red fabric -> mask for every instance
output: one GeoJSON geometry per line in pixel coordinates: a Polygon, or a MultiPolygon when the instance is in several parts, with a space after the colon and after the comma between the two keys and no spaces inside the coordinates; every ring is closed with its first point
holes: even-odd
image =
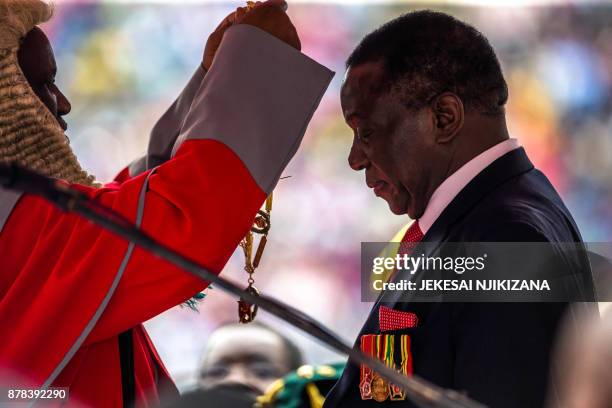
{"type": "MultiPolygon", "coordinates": [[[[75,215],[63,213],[39,197],[25,195],[20,199],[0,235],[0,327],[4,328],[0,341],[0,382],[8,385],[26,382],[34,386],[41,384],[61,360],[91,318],[107,291],[125,254],[127,242],[75,215]]],[[[142,228],[160,241],[218,273],[222,268],[250,226],[257,210],[267,195],[261,191],[240,159],[222,143],[210,140],[192,140],[184,143],[175,158],[162,165],[150,179],[142,228]]],[[[103,407],[121,406],[121,385],[117,335],[136,326],[134,335],[137,393],[142,398],[146,394],[149,399],[139,401],[141,406],[155,404],[157,391],[151,368],[159,364],[162,379],[166,373],[140,324],[182,302],[206,287],[206,283],[152,256],[142,249],[136,248],[121,280],[104,313],[83,345],[53,385],[70,387],[71,403],[81,402],[89,406],[103,407]]],[[[99,189],[78,187],[100,202],[134,221],[138,197],[145,174],[120,183],[114,183],[99,189]]]]}
{"type": "Polygon", "coordinates": [[[398,253],[403,254],[411,254],[414,249],[419,242],[423,239],[424,235],[419,226],[418,220],[415,220],[409,227],[406,232],[400,244],[398,253]]]}
{"type": "MultiPolygon", "coordinates": [[[[372,399],[372,395],[371,384],[373,377],[373,372],[371,368],[366,365],[362,364],[360,366],[360,382],[359,386],[361,398],[363,400],[367,400],[372,399]]],[[[360,343],[361,345],[361,351],[367,355],[372,357],[376,357],[374,343],[376,335],[371,334],[361,335],[360,343]]]]}
{"type": "Polygon", "coordinates": [[[131,178],[130,174],[129,167],[125,167],[125,168],[120,171],[120,172],[115,178],[114,182],[120,183],[120,184],[126,181],[131,178]]]}
{"type": "Polygon", "coordinates": [[[379,323],[380,331],[384,332],[385,331],[398,330],[417,327],[418,321],[416,314],[409,312],[398,311],[385,306],[379,306],[379,323]]]}
{"type": "MultiPolygon", "coordinates": [[[[424,235],[419,226],[418,220],[415,220],[409,227],[406,231],[399,245],[398,254],[403,255],[410,255],[416,247],[419,242],[423,239],[424,235]]],[[[397,269],[392,272],[391,279],[395,276],[398,271],[397,269]]]]}

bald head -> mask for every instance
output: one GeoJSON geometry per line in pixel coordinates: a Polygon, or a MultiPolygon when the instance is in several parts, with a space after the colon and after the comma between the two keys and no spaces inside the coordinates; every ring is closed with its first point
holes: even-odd
{"type": "Polygon", "coordinates": [[[222,385],[241,384],[249,387],[259,394],[263,394],[273,381],[284,376],[302,364],[301,355],[295,346],[284,337],[266,326],[252,323],[248,325],[227,325],[215,331],[210,337],[203,358],[200,369],[200,383],[202,387],[207,388],[222,385]]]}

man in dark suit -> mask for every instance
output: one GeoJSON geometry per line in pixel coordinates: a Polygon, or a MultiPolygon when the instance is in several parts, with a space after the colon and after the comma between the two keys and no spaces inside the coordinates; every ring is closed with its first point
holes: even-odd
{"type": "MultiPolygon", "coordinates": [[[[552,243],[581,242],[580,234],[569,212],[548,179],[533,166],[519,142],[509,137],[505,121],[504,106],[508,97],[507,86],[495,53],[485,37],[474,28],[443,13],[420,11],[404,15],[384,25],[364,38],[348,59],[346,76],[341,93],[343,114],[354,135],[348,163],[356,171],[365,170],[366,185],[386,201],[394,214],[406,214],[415,220],[406,233],[403,242],[547,242],[552,243]]],[[[408,336],[412,363],[411,372],[438,385],[466,392],[468,396],[491,407],[526,408],[543,406],[547,390],[551,353],[558,326],[569,303],[401,303],[384,297],[376,303],[354,346],[364,348],[364,336],[384,333],[395,336],[395,344],[408,336]]],[[[364,387],[364,370],[351,362],[328,397],[324,407],[389,406],[414,407],[408,399],[394,398],[370,378],[364,387]]],[[[560,259],[564,269],[589,276],[588,263],[579,253],[560,259]]]]}

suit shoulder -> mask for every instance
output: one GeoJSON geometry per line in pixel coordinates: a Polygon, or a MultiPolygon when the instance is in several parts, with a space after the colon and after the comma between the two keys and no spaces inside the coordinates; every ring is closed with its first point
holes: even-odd
{"type": "Polygon", "coordinates": [[[542,173],[534,169],[510,180],[494,189],[469,211],[460,223],[464,228],[466,240],[497,242],[570,242],[581,239],[574,221],[555,189],[542,173]]]}

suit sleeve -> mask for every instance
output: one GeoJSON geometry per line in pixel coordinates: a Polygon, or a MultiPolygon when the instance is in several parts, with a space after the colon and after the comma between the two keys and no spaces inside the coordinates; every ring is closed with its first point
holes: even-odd
{"type": "MultiPolygon", "coordinates": [[[[533,303],[458,303],[452,306],[453,335],[455,342],[454,384],[456,389],[467,392],[469,397],[493,407],[505,408],[518,407],[543,407],[549,378],[550,356],[561,319],[567,307],[567,303],[531,302],[533,303]]],[[[545,242],[546,238],[532,226],[522,223],[508,222],[501,225],[491,226],[490,231],[482,238],[482,242],[545,242]]],[[[517,259],[517,267],[520,267],[521,261],[517,259]]]]}
{"type": "MultiPolygon", "coordinates": [[[[160,241],[218,274],[250,226],[256,212],[275,185],[300,143],[306,127],[333,75],[329,70],[259,29],[249,26],[235,26],[226,32],[214,63],[194,98],[173,150],[173,157],[159,167],[149,179],[149,187],[146,193],[142,229],[160,241]],[[257,77],[241,78],[257,72],[257,77]],[[253,48],[260,52],[244,52],[253,48]]],[[[22,276],[47,274],[42,287],[34,288],[31,283],[12,291],[10,304],[16,308],[34,289],[37,294],[25,311],[19,311],[25,322],[38,322],[37,331],[48,331],[49,350],[53,347],[53,332],[62,337],[75,337],[99,304],[90,299],[100,299],[108,288],[126,252],[127,242],[74,215],[63,214],[36,197],[24,196],[12,217],[40,214],[39,224],[43,225],[22,276]],[[70,324],[60,324],[50,316],[61,314],[72,316],[70,324]]],[[[180,303],[206,287],[206,283],[136,247],[108,306],[85,343],[90,343],[119,333],[180,303]]],[[[134,221],[140,193],[148,172],[122,183],[95,190],[86,190],[95,200],[134,221]]]]}

